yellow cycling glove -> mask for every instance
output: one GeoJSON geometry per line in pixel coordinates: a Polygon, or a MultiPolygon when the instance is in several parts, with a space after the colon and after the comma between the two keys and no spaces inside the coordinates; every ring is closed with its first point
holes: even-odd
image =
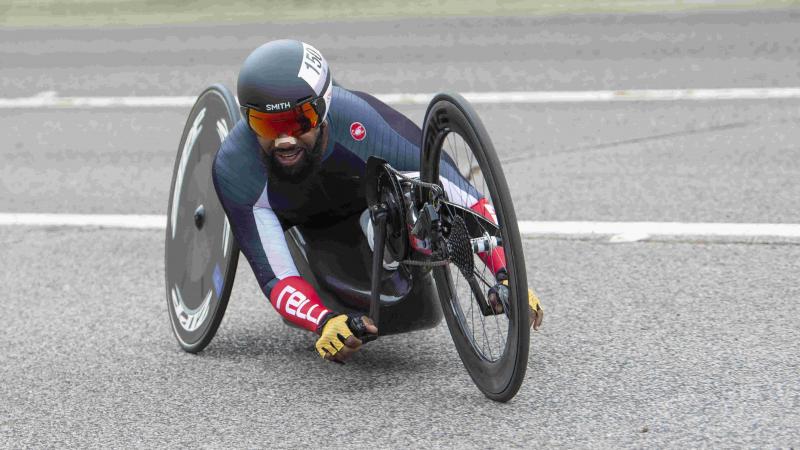
{"type": "Polygon", "coordinates": [[[340,363],[346,360],[364,344],[377,338],[378,329],[375,325],[367,316],[355,313],[351,314],[341,314],[330,313],[321,321],[317,331],[320,336],[315,346],[319,354],[324,358],[340,363]]]}
{"type": "Polygon", "coordinates": [[[543,309],[541,305],[538,297],[530,287],[528,290],[528,301],[530,308],[529,316],[530,321],[530,325],[535,329],[533,330],[538,330],[541,325],[543,318],[543,309]]]}
{"type": "Polygon", "coordinates": [[[326,356],[333,357],[343,348],[348,337],[353,336],[353,333],[348,325],[348,315],[344,314],[340,314],[328,320],[321,329],[320,336],[315,346],[321,357],[325,358],[326,356]]]}

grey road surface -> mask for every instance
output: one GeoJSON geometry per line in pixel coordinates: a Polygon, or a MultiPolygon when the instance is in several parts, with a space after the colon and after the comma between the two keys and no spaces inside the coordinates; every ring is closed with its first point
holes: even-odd
{"type": "Polygon", "coordinates": [[[618,245],[590,241],[526,240],[530,277],[547,304],[546,328],[534,335],[526,382],[513,402],[503,405],[488,401],[475,389],[457,357],[446,327],[376,341],[345,367],[326,363],[313,353],[311,336],[285,326],[263,299],[251,274],[242,265],[226,317],[213,344],[198,356],[183,353],[171,335],[164,303],[162,233],[156,231],[0,229],[5,256],[0,264],[3,285],[12,289],[4,301],[7,319],[1,330],[0,445],[9,446],[280,447],[318,446],[337,447],[582,447],[790,446],[797,444],[800,394],[797,347],[800,247],[670,243],[618,245]]]}
{"type": "MultiPolygon", "coordinates": [[[[736,102],[532,105],[510,107],[483,105],[477,108],[492,136],[502,160],[520,219],[533,220],[621,220],[800,223],[800,182],[800,100],[736,102]]],[[[4,165],[0,167],[0,212],[116,213],[165,214],[172,170],[188,109],[179,108],[160,111],[154,109],[42,111],[0,110],[0,128],[4,137],[4,165]]],[[[399,108],[419,124],[423,120],[424,106],[399,108]]]]}
{"type": "Polygon", "coordinates": [[[556,18],[517,18],[491,19],[471,18],[275,25],[182,26],[109,30],[0,29],[0,90],[4,96],[23,96],[53,89],[65,95],[194,95],[212,82],[234,83],[238,67],[250,51],[267,40],[290,37],[309,41],[323,51],[340,83],[359,89],[384,92],[428,92],[447,88],[461,91],[656,88],[766,86],[792,86],[797,85],[800,9],[763,12],[609,16],[581,15],[556,18]]]}
{"type": "MultiPolygon", "coordinates": [[[[163,282],[163,232],[118,230],[0,227],[0,278],[4,293],[0,342],[0,447],[297,447],[301,446],[358,447],[797,447],[800,443],[800,365],[798,317],[800,245],[667,240],[616,245],[601,240],[525,239],[529,284],[537,288],[547,309],[544,331],[534,334],[527,379],[516,399],[504,406],[488,401],[475,389],[457,357],[446,328],[377,340],[346,367],[325,363],[312,353],[313,336],[285,327],[264,300],[246,264],[242,261],[226,317],[215,340],[202,355],[182,353],[168,328],[163,282]]],[[[798,86],[800,13],[782,11],[653,16],[584,16],[543,19],[466,19],[260,27],[185,27],[112,30],[0,30],[0,91],[4,97],[25,96],[52,89],[62,95],[193,95],[214,81],[233,86],[238,63],[261,41],[287,34],[314,42],[326,54],[342,84],[373,92],[431,92],[442,89],[486,91],[510,90],[798,86]]],[[[478,107],[502,157],[519,218],[539,220],[628,220],[798,223],[800,190],[800,100],[761,101],[490,106],[478,107]]],[[[0,110],[0,212],[165,214],[172,167],[187,109],[0,110]]],[[[425,108],[404,106],[401,110],[419,124],[425,108]]]]}

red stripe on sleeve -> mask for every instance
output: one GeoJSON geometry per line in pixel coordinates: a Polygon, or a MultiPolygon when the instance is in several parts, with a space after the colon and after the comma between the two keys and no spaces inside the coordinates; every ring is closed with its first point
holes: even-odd
{"type": "Polygon", "coordinates": [[[286,319],[292,323],[315,333],[320,321],[329,311],[322,303],[314,288],[300,276],[290,276],[279,281],[271,290],[270,301],[274,308],[286,319]]]}

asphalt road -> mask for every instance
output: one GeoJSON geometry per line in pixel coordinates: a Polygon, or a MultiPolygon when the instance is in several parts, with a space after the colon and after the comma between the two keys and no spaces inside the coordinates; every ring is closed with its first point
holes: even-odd
{"type": "Polygon", "coordinates": [[[119,95],[195,95],[213,81],[233,85],[241,63],[251,50],[268,40],[288,37],[306,40],[322,50],[342,84],[367,91],[428,92],[446,88],[460,91],[658,88],[761,86],[794,86],[797,82],[797,53],[800,48],[800,33],[797,29],[799,10],[775,10],[768,12],[609,16],[590,15],[556,18],[446,19],[270,25],[187,26],[101,30],[0,29],[1,88],[4,96],[26,95],[51,89],[66,94],[119,95]]]}
{"type": "MultiPolygon", "coordinates": [[[[707,222],[799,222],[800,174],[800,101],[796,100],[734,102],[532,105],[499,106],[482,104],[477,108],[491,134],[501,158],[508,161],[505,168],[519,218],[534,220],[634,220],[707,222]]],[[[5,138],[4,165],[0,167],[0,211],[11,212],[111,213],[166,214],[171,174],[188,109],[176,108],[166,110],[144,109],[113,111],[103,109],[38,112],[34,110],[0,110],[0,127],[5,138]]],[[[399,107],[419,124],[423,119],[424,107],[399,107]]]]}
{"type": "MultiPolygon", "coordinates": [[[[200,356],[183,353],[171,335],[163,295],[163,232],[121,230],[0,227],[0,280],[5,291],[0,342],[0,447],[296,447],[301,446],[356,447],[797,447],[800,443],[800,366],[798,317],[800,245],[688,241],[612,244],[601,240],[525,239],[529,284],[537,288],[548,310],[544,330],[534,335],[527,379],[516,399],[504,406],[487,401],[473,386],[456,355],[446,327],[378,340],[347,366],[327,365],[312,353],[313,337],[285,326],[266,303],[245,263],[241,264],[226,317],[213,343],[200,356]]],[[[0,93],[11,98],[53,89],[61,95],[191,95],[218,80],[232,87],[239,62],[260,42],[285,34],[310,40],[326,54],[342,84],[372,92],[431,92],[439,90],[513,90],[797,86],[800,13],[782,11],[654,16],[584,16],[543,19],[471,19],[278,26],[149,28],[134,30],[0,30],[0,93]]],[[[479,107],[501,155],[520,218],[539,220],[623,220],[799,223],[800,101],[772,101],[479,107]]],[[[186,109],[0,110],[0,212],[165,213],[171,172],[186,109]]],[[[419,123],[425,109],[405,106],[401,110],[419,123]]]]}

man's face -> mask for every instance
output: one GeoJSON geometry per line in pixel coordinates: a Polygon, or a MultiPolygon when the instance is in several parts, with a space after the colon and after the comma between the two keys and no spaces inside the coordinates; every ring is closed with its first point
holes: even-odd
{"type": "Polygon", "coordinates": [[[270,175],[284,181],[298,182],[315,172],[319,165],[322,156],[325,124],[296,137],[281,135],[273,141],[257,135],[257,139],[263,150],[270,175]]]}

